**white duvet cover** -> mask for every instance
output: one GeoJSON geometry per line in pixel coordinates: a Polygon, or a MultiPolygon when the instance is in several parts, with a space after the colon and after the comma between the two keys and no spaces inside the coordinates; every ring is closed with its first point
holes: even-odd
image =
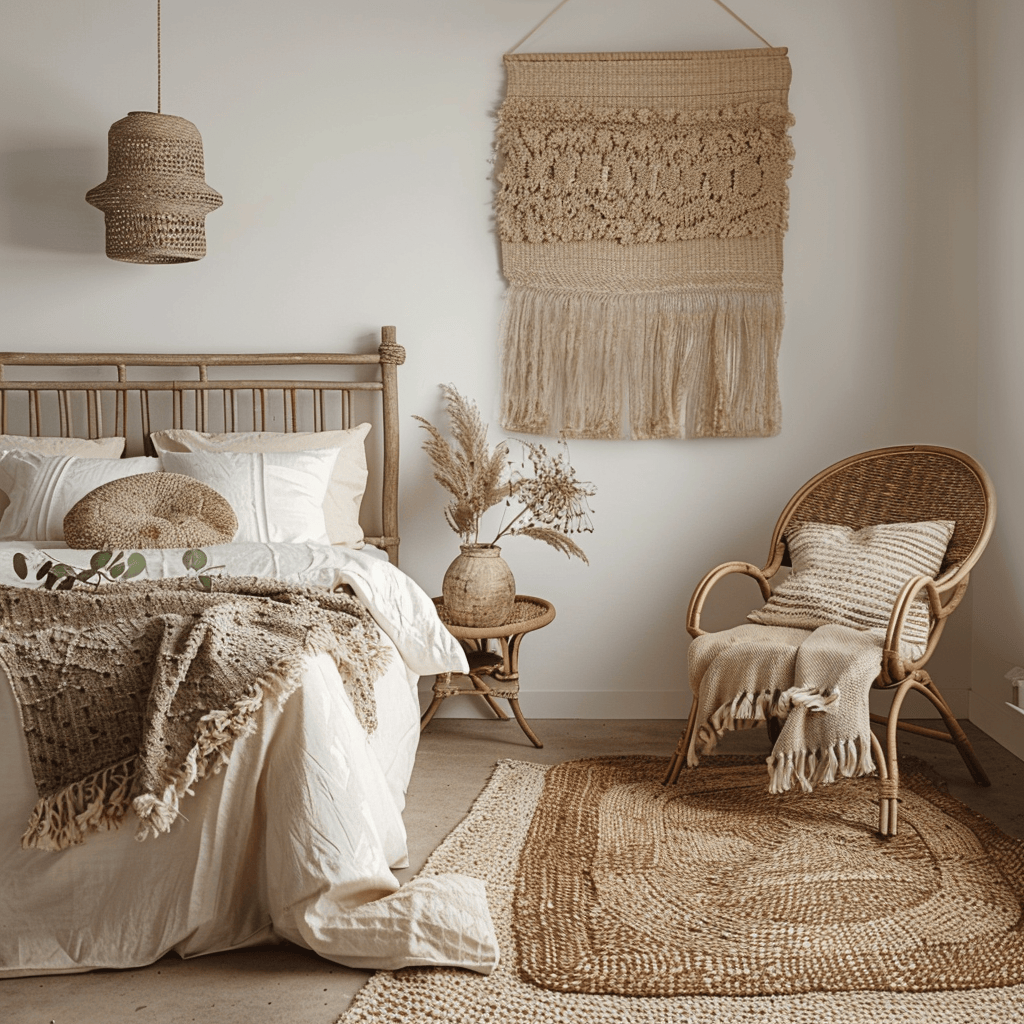
{"type": "MultiPolygon", "coordinates": [[[[396,651],[388,670],[375,686],[378,728],[368,737],[356,720],[352,705],[329,656],[310,657],[301,685],[282,706],[266,702],[254,733],[236,741],[227,768],[197,784],[170,833],[138,843],[130,819],[118,831],[91,833],[84,844],[57,852],[21,848],[20,840],[37,797],[13,693],[4,678],[0,690],[0,977],[144,965],[173,950],[185,957],[287,939],[347,966],[386,969],[428,964],[461,966],[486,973],[497,963],[497,944],[480,881],[461,875],[422,876],[400,888],[390,868],[406,865],[406,837],[401,815],[418,739],[417,677],[467,667],[462,649],[442,626],[426,593],[377,553],[317,545],[235,544],[206,548],[211,563],[231,575],[256,575],[330,587],[346,582],[363,601],[396,651]]],[[[51,558],[86,567],[92,554],[52,544],[0,543],[0,584],[36,585],[34,567],[51,558]],[[31,569],[24,582],[11,569],[14,553],[24,552],[31,569]]],[[[182,550],[145,551],[149,579],[184,574],[182,550]]]]}

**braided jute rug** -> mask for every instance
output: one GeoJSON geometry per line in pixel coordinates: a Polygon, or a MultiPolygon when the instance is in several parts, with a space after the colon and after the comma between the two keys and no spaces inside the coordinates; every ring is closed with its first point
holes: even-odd
{"type": "MultiPolygon", "coordinates": [[[[1020,911],[1010,920],[1010,889],[1020,895],[1024,863],[1022,845],[909,771],[902,776],[901,837],[886,842],[873,838],[878,810],[836,810],[843,789],[860,805],[859,788],[873,795],[872,780],[848,780],[809,794],[765,795],[763,766],[702,767],[683,774],[705,806],[699,839],[690,838],[689,852],[716,851],[724,861],[698,869],[668,849],[671,824],[696,815],[663,809],[690,800],[687,788],[674,793],[659,784],[667,762],[657,758],[601,758],[553,767],[502,760],[468,816],[430,857],[424,875],[456,870],[485,880],[502,959],[490,976],[449,968],[416,968],[375,974],[338,1024],[415,1024],[443,1021],[453,1024],[898,1024],[1019,1024],[1024,1018],[1024,988],[986,961],[1024,960],[1019,943],[1020,911]],[[549,989],[524,978],[528,965],[565,963],[566,934],[584,975],[615,968],[621,976],[640,977],[651,964],[683,961],[683,953],[667,954],[661,944],[684,939],[688,921],[704,939],[686,948],[723,950],[729,874],[733,880],[730,925],[741,938],[772,922],[768,899],[777,900],[775,935],[808,977],[820,978],[826,990],[735,996],[735,976],[719,968],[724,983],[717,994],[626,995],[549,989]],[[852,992],[809,967],[816,953],[826,964],[839,964],[842,935],[861,937],[861,948],[902,943],[890,956],[895,981],[905,984],[918,969],[940,983],[940,963],[947,972],[942,991],[897,991],[895,986],[852,992]],[[627,920],[642,939],[630,958],[614,947],[604,953],[593,944],[599,934],[624,934],[625,924],[608,933],[605,918],[627,920]],[[630,852],[619,875],[652,874],[655,882],[615,881],[603,855],[615,845],[630,852]],[[578,826],[596,803],[602,828],[588,838],[578,826]],[[697,880],[685,895],[666,876],[681,868],[697,880]],[[544,911],[545,934],[527,938],[529,914],[544,911]],[[594,896],[642,901],[615,909],[596,903],[594,896]],[[765,819],[778,819],[776,839],[767,838],[765,819]],[[920,910],[945,898],[942,912],[930,916],[920,910]],[[538,860],[546,864],[553,881],[538,878],[538,860]],[[902,932],[888,923],[900,913],[908,925],[902,932]],[[853,892],[854,880],[874,896],[864,899],[853,892]],[[857,868],[856,847],[873,850],[857,868]],[[829,902],[812,892],[839,894],[829,902]],[[538,905],[543,894],[550,896],[551,907],[538,905]],[[573,886],[580,906],[566,896],[573,886]],[[813,857],[792,852],[805,846],[813,857]]],[[[797,974],[784,956],[776,960],[785,974],[797,974]]],[[[719,757],[714,765],[743,760],[719,757]]]]}

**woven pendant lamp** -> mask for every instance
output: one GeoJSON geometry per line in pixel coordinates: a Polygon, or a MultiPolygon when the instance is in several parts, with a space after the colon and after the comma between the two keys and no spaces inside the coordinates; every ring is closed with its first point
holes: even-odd
{"type": "Polygon", "coordinates": [[[199,260],[206,254],[205,216],[222,204],[222,196],[205,183],[202,137],[190,120],[161,113],[160,82],[160,0],[157,0],[157,112],[134,111],[112,125],[108,134],[108,171],[106,180],[86,193],[86,201],[104,212],[106,233],[106,256],[119,261],[152,264],[184,263],[199,260]]]}

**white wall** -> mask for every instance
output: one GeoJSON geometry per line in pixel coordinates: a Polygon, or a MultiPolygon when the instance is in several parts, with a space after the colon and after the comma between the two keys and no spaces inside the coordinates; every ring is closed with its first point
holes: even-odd
{"type": "MultiPolygon", "coordinates": [[[[554,6],[554,0],[311,0],[290,4],[171,0],[163,5],[163,110],[194,120],[205,138],[207,180],[226,200],[207,220],[209,256],[198,264],[168,267],[122,265],[103,258],[102,216],[81,197],[105,177],[105,134],[114,119],[155,105],[154,8],[137,0],[52,0],[44,4],[7,4],[0,47],[0,347],[11,349],[162,349],[228,351],[369,347],[379,324],[394,323],[410,357],[403,370],[402,565],[432,593],[457,549],[410,415],[438,416],[438,382],[452,381],[497,422],[497,329],[503,290],[491,212],[493,115],[505,88],[501,56],[554,6]]],[[[706,569],[729,557],[762,562],[775,516],[798,485],[826,464],[869,446],[917,442],[976,448],[974,4],[965,0],[736,0],[735,9],[770,41],[790,48],[796,156],[785,269],[787,319],[781,362],[784,427],[776,439],[573,443],[572,456],[580,476],[598,484],[589,568],[529,540],[511,540],[504,549],[523,591],[549,597],[559,610],[555,622],[523,645],[523,705],[526,716],[680,716],[686,709],[684,613],[693,586],[706,569]]],[[[710,0],[573,0],[528,41],[523,50],[662,50],[748,47],[761,45],[710,0]]],[[[959,714],[967,712],[971,614],[959,614],[933,663],[959,714]]],[[[755,589],[741,585],[725,601],[733,615],[754,603],[755,589]]]]}
{"type": "Polygon", "coordinates": [[[1020,182],[1024,165],[1024,74],[1019,57],[1019,43],[1024,37],[1024,5],[996,0],[979,0],[978,11],[979,129],[979,389],[983,399],[979,404],[979,451],[998,485],[999,516],[992,544],[976,579],[974,654],[970,717],[1005,746],[1024,758],[1024,716],[1006,707],[1013,693],[1004,675],[1013,666],[1024,666],[1024,534],[1021,529],[1021,510],[1024,497],[1024,405],[1021,399],[1021,382],[1024,378],[1024,254],[1021,240],[1024,229],[1024,197],[1020,182]]]}

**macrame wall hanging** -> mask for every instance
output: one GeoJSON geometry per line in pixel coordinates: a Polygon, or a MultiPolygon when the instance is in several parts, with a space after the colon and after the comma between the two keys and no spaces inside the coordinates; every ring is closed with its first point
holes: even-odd
{"type": "Polygon", "coordinates": [[[498,116],[499,189],[495,204],[508,292],[502,322],[502,421],[508,431],[579,438],[769,436],[780,430],[777,360],[783,322],[782,253],[792,156],[788,95],[791,73],[786,48],[660,53],[506,53],[507,93],[498,116]]]}

